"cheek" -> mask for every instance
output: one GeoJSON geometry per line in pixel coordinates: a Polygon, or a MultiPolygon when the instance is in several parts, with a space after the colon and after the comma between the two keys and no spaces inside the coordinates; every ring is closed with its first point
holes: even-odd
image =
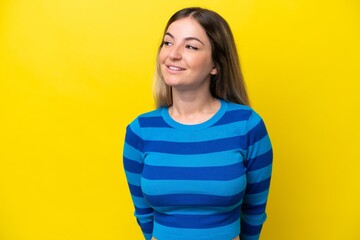
{"type": "Polygon", "coordinates": [[[194,69],[197,69],[202,71],[206,71],[206,72],[210,71],[213,67],[212,61],[207,57],[202,57],[204,56],[200,57],[202,58],[190,59],[187,61],[192,65],[194,69]]]}
{"type": "Polygon", "coordinates": [[[164,76],[165,73],[164,70],[165,72],[164,68],[164,64],[166,60],[166,55],[163,50],[160,50],[158,57],[158,63],[160,68],[158,69],[160,69],[160,73],[164,76]]]}
{"type": "Polygon", "coordinates": [[[159,62],[162,63],[165,61],[166,57],[166,52],[165,54],[166,51],[162,48],[159,53],[158,58],[159,62]]]}

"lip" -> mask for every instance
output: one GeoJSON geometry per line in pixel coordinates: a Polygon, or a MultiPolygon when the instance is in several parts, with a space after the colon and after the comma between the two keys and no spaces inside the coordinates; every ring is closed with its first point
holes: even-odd
{"type": "Polygon", "coordinates": [[[179,66],[173,65],[165,65],[168,71],[173,72],[181,72],[185,70],[186,70],[186,69],[179,66]]]}

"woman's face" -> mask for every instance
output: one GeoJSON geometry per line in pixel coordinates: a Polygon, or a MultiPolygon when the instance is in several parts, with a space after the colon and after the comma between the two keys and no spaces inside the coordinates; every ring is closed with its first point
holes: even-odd
{"type": "Polygon", "coordinates": [[[208,89],[211,75],[215,75],[217,71],[212,60],[212,53],[211,44],[207,36],[205,31],[197,21],[191,17],[187,17],[178,20],[170,24],[164,36],[162,47],[159,54],[159,62],[162,76],[166,84],[179,90],[185,90],[208,89]]]}

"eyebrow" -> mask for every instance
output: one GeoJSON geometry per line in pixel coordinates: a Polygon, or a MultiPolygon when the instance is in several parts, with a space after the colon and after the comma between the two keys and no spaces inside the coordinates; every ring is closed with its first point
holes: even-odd
{"type": "MultiPolygon", "coordinates": [[[[199,42],[203,45],[205,46],[205,44],[199,39],[195,37],[186,37],[185,40],[186,41],[194,40],[199,42]]],[[[171,33],[167,32],[166,32],[164,36],[168,36],[174,39],[175,38],[171,33]]]]}

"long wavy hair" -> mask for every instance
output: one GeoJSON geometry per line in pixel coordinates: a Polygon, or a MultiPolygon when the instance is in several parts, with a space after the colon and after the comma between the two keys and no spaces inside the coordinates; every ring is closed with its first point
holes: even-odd
{"type": "MultiPolygon", "coordinates": [[[[191,17],[197,21],[204,29],[210,41],[212,49],[212,59],[217,70],[217,74],[211,76],[210,83],[210,91],[213,96],[231,102],[246,105],[250,105],[240,66],[239,59],[233,35],[229,26],[225,19],[215,12],[207,9],[196,7],[192,7],[190,8],[185,8],[176,12],[169,20],[166,26],[163,34],[165,34],[170,24],[182,18],[191,17]]],[[[165,82],[161,73],[160,64],[157,56],[156,70],[154,84],[154,96],[157,107],[167,107],[173,105],[172,92],[171,87],[165,84],[165,82]]],[[[158,56],[163,44],[159,45],[158,56]]]]}

